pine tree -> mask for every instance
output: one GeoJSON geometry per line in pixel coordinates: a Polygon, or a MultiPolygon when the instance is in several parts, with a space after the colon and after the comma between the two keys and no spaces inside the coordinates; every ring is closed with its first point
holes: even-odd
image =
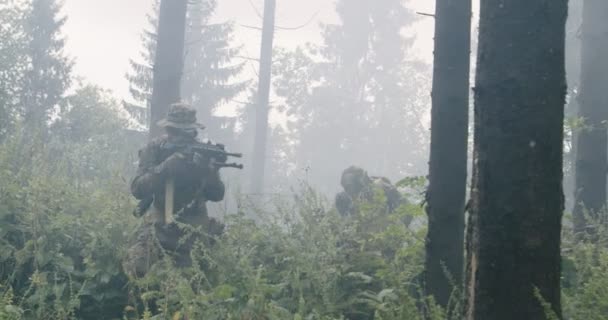
{"type": "Polygon", "coordinates": [[[23,83],[23,75],[27,66],[26,53],[27,44],[24,26],[27,11],[27,7],[25,3],[18,1],[2,4],[0,4],[0,47],[0,143],[12,131],[19,114],[19,101],[18,97],[23,83]]]}
{"type": "MultiPolygon", "coordinates": [[[[247,83],[234,80],[242,72],[243,64],[233,63],[234,59],[240,51],[231,45],[233,26],[229,23],[212,24],[210,21],[217,7],[217,2],[213,0],[198,0],[189,2],[188,10],[185,49],[184,73],[182,79],[181,92],[182,98],[197,108],[199,120],[207,126],[207,130],[212,137],[227,143],[234,140],[235,122],[234,118],[220,117],[214,114],[221,105],[228,102],[243,91],[247,83]]],[[[149,118],[149,101],[151,97],[152,85],[152,68],[155,57],[156,39],[158,20],[159,0],[155,0],[152,13],[148,17],[148,26],[141,36],[143,47],[138,61],[131,59],[131,69],[127,75],[130,85],[131,101],[124,101],[124,105],[139,126],[147,129],[149,118]]]]}
{"type": "Polygon", "coordinates": [[[130,70],[127,74],[126,77],[129,82],[129,90],[131,97],[131,101],[123,101],[124,106],[139,127],[149,129],[150,107],[150,102],[152,91],[153,65],[155,60],[156,42],[158,23],[158,15],[160,7],[160,0],[154,0],[153,4],[152,13],[147,15],[148,25],[141,35],[141,40],[143,48],[140,53],[140,60],[130,59],[130,70]]]}
{"type": "Polygon", "coordinates": [[[561,319],[560,284],[560,255],[561,221],[563,209],[562,177],[564,108],[566,88],[565,71],[565,25],[567,13],[567,0],[522,0],[507,2],[500,0],[486,0],[481,8],[475,96],[475,133],[473,182],[471,190],[470,219],[467,237],[467,251],[466,320],[561,319]]]}
{"type": "Polygon", "coordinates": [[[22,111],[26,128],[30,131],[38,131],[42,134],[46,134],[49,117],[60,105],[71,82],[70,76],[72,63],[64,53],[65,40],[61,35],[61,29],[68,18],[59,16],[61,5],[55,0],[32,0],[27,19],[25,29],[28,45],[26,52],[28,66],[24,77],[21,98],[22,111]]]}
{"type": "Polygon", "coordinates": [[[246,89],[248,82],[237,80],[244,67],[244,63],[234,61],[241,48],[231,46],[234,31],[232,23],[211,23],[211,19],[217,8],[217,0],[199,0],[190,3],[188,14],[188,26],[186,38],[184,78],[182,88],[182,96],[196,108],[199,121],[206,125],[206,133],[214,139],[229,145],[235,143],[236,125],[236,118],[219,116],[215,114],[221,106],[231,102],[237,96],[246,89]]]}
{"type": "MultiPolygon", "coordinates": [[[[422,125],[423,107],[427,104],[428,88],[418,85],[425,81],[427,66],[409,57],[407,53],[414,39],[403,35],[404,29],[414,21],[414,14],[398,0],[343,0],[337,2],[336,9],[340,20],[338,24],[326,26],[323,34],[324,42],[321,46],[302,49],[293,53],[293,59],[301,59],[303,54],[315,62],[296,69],[278,62],[277,69],[289,71],[275,79],[276,92],[286,101],[287,113],[298,120],[290,122],[290,130],[297,145],[294,160],[299,170],[307,169],[308,177],[315,184],[328,186],[335,185],[340,171],[353,164],[365,167],[370,173],[395,177],[411,174],[419,174],[425,166],[427,133],[422,125]],[[289,90],[289,86],[296,86],[300,90],[289,90]],[[305,83],[294,83],[296,78],[305,83]]],[[[288,64],[290,59],[280,59],[288,64]]]]}

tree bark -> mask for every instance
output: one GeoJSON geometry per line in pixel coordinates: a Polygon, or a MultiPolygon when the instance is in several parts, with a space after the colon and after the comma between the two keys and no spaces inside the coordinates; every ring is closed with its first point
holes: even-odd
{"type": "Polygon", "coordinates": [[[160,6],[157,46],[153,71],[153,85],[151,103],[150,131],[149,135],[150,139],[160,136],[163,130],[157,124],[158,121],[164,118],[170,105],[180,100],[180,83],[183,71],[184,49],[184,45],[186,22],[186,17],[188,2],[187,0],[162,0],[160,6]]]}
{"type": "Polygon", "coordinates": [[[441,306],[446,307],[455,285],[460,287],[463,277],[464,255],[464,208],[466,192],[469,93],[471,26],[471,1],[437,0],[435,16],[435,42],[433,87],[432,98],[431,139],[429,185],[427,192],[428,204],[426,208],[429,223],[426,244],[425,279],[426,293],[432,295],[441,306]]]}
{"type": "Polygon", "coordinates": [[[272,57],[275,22],[276,0],[265,0],[264,13],[264,20],[262,34],[259,74],[259,79],[257,95],[256,116],[256,125],[253,156],[252,175],[252,193],[262,193],[264,188],[265,169],[267,148],[268,132],[269,98],[271,81],[272,57]]]}
{"type": "Polygon", "coordinates": [[[473,183],[471,193],[469,230],[467,236],[467,278],[465,319],[474,320],[547,319],[546,313],[535,290],[550,304],[557,317],[561,319],[560,290],[560,236],[563,205],[562,180],[563,119],[566,87],[565,76],[565,24],[567,13],[567,0],[486,0],[481,3],[479,50],[475,94],[475,142],[473,183]]]}
{"type": "Polygon", "coordinates": [[[608,161],[607,157],[608,149],[607,127],[608,113],[608,91],[606,85],[608,81],[608,64],[604,61],[608,55],[608,7],[608,1],[602,0],[585,0],[583,4],[583,12],[581,54],[581,72],[580,93],[578,97],[579,107],[578,116],[584,120],[584,126],[577,131],[575,204],[573,213],[576,233],[587,229],[585,216],[586,212],[593,218],[606,206],[606,191],[608,161]]]}

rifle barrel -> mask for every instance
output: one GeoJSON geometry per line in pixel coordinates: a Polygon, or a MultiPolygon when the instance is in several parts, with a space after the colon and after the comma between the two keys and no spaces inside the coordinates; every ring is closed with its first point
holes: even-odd
{"type": "Polygon", "coordinates": [[[241,164],[231,163],[220,163],[219,162],[218,167],[223,168],[231,168],[242,169],[245,167],[241,164]]]}

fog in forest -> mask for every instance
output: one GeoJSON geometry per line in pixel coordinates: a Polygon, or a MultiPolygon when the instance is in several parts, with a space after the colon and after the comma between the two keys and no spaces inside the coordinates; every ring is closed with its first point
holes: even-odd
{"type": "MultiPolygon", "coordinates": [[[[301,89],[284,85],[303,86],[312,93],[315,85],[310,76],[311,70],[304,70],[302,65],[280,65],[293,63],[290,56],[309,46],[319,49],[325,46],[324,42],[334,40],[324,35],[327,26],[344,23],[334,1],[317,0],[313,1],[284,1],[277,4],[276,23],[279,28],[275,35],[275,51],[285,54],[285,60],[276,62],[275,72],[278,79],[273,79],[271,124],[276,135],[267,153],[269,178],[266,183],[269,192],[283,192],[299,180],[303,180],[328,193],[337,191],[341,171],[353,164],[367,169],[370,174],[398,180],[408,176],[425,176],[428,170],[434,18],[427,16],[435,10],[433,1],[414,0],[406,1],[404,7],[406,16],[391,31],[395,37],[398,27],[401,40],[390,48],[372,44],[355,59],[383,53],[388,61],[374,60],[371,68],[394,62],[387,59],[398,59],[403,73],[395,80],[400,83],[392,92],[384,93],[387,106],[376,106],[377,93],[370,88],[356,88],[363,91],[360,103],[367,104],[373,111],[359,120],[360,124],[352,123],[356,110],[341,110],[326,97],[329,107],[316,106],[321,109],[335,109],[324,115],[336,123],[329,122],[316,129],[311,128],[306,139],[302,131],[311,114],[295,111],[302,106],[288,104],[289,93],[301,89]],[[292,78],[297,76],[310,78],[279,85],[283,78],[292,78]],[[370,132],[361,131],[358,126],[366,127],[370,132]]],[[[130,62],[149,64],[142,55],[147,49],[141,39],[143,33],[154,28],[148,18],[156,15],[155,0],[131,0],[127,5],[120,1],[66,0],[61,13],[69,17],[63,29],[66,41],[65,53],[74,59],[74,74],[86,83],[91,83],[109,90],[115,99],[137,104],[130,92],[129,80],[125,75],[132,71],[130,62]]],[[[213,105],[195,105],[201,109],[236,122],[235,128],[226,129],[210,126],[206,135],[211,139],[227,143],[237,139],[239,151],[245,153],[245,161],[250,160],[252,144],[244,123],[246,119],[247,104],[252,98],[252,91],[256,86],[261,31],[252,27],[261,27],[264,3],[260,0],[211,1],[212,5],[202,18],[208,24],[230,24],[231,29],[223,34],[227,47],[236,49],[224,64],[239,65],[240,69],[225,80],[226,84],[243,83],[238,91],[225,100],[214,101],[213,105]]],[[[573,58],[567,63],[569,83],[578,83],[578,39],[576,35],[580,27],[580,9],[575,8],[568,18],[568,54],[573,58]]],[[[362,30],[344,30],[360,37],[350,39],[343,49],[349,50],[366,36],[362,30]]],[[[472,32],[476,35],[479,9],[475,1],[472,12],[473,24],[472,32]]],[[[232,178],[246,190],[248,172],[232,178]]],[[[356,85],[371,87],[376,80],[369,74],[356,85]]],[[[308,54],[311,61],[322,61],[320,55],[308,54]]],[[[335,59],[346,53],[334,52],[335,59]]],[[[355,10],[365,10],[356,3],[355,10]]],[[[343,72],[360,72],[357,70],[344,70],[343,72]]],[[[475,48],[471,48],[475,60],[475,48]]]]}
{"type": "Polygon", "coordinates": [[[0,0],[0,320],[109,320],[198,319],[221,320],[529,320],[608,320],[608,174],[608,63],[608,1],[590,0],[55,0],[0,0]]]}
{"type": "MultiPolygon", "coordinates": [[[[345,28],[352,38],[325,57],[309,52],[309,47],[319,50],[336,40],[324,35],[327,25],[339,25],[343,22],[332,1],[286,1],[277,3],[275,44],[274,49],[279,55],[273,65],[274,71],[271,104],[272,137],[267,156],[269,176],[266,183],[268,193],[282,193],[303,180],[322,190],[331,198],[338,189],[341,171],[353,164],[366,168],[370,174],[396,180],[411,176],[424,176],[427,170],[430,121],[429,117],[432,63],[433,18],[421,14],[434,12],[434,5],[429,1],[410,1],[397,21],[386,21],[393,30],[370,30],[372,37],[397,37],[384,43],[373,44],[359,52],[349,52],[358,41],[365,41],[365,31],[355,26],[345,28]],[[313,98],[313,91],[322,89],[311,73],[316,72],[311,65],[294,65],[292,59],[298,57],[319,63],[324,59],[370,59],[368,69],[381,68],[401,69],[399,73],[380,80],[370,73],[351,85],[361,97],[351,102],[371,110],[367,115],[336,101],[338,92],[326,92],[324,97],[316,97],[314,102],[300,100],[313,98]],[[381,92],[379,81],[398,83],[391,91],[381,92]],[[306,122],[314,122],[311,117],[326,117],[316,128],[306,122]],[[293,91],[309,90],[309,97],[295,97],[293,91]],[[319,106],[292,105],[290,100],[300,104],[315,104],[319,106]],[[323,110],[313,116],[311,108],[323,110]],[[376,99],[386,99],[384,103],[375,103],[376,99]],[[352,53],[360,56],[346,57],[352,53]]],[[[124,75],[129,72],[129,61],[143,62],[140,53],[144,49],[140,39],[142,32],[152,28],[142,11],[154,15],[153,1],[132,1],[127,5],[106,1],[101,2],[72,0],[66,1],[63,12],[70,17],[65,26],[66,52],[77,60],[73,70],[86,79],[112,91],[115,98],[137,103],[129,92],[129,83],[124,75]],[[112,20],[111,29],[120,32],[112,32],[104,26],[107,20],[112,20]]],[[[209,23],[231,23],[231,30],[222,34],[228,47],[237,49],[224,64],[241,66],[239,71],[226,80],[226,84],[246,82],[237,93],[212,105],[195,105],[200,110],[213,109],[213,114],[236,122],[236,127],[227,130],[210,123],[213,119],[203,118],[209,138],[244,153],[246,164],[252,156],[252,142],[245,123],[248,102],[256,85],[261,32],[251,27],[262,27],[263,0],[217,1],[215,8],[203,17],[209,23]]],[[[350,77],[360,72],[358,66],[344,66],[340,76],[350,77]]],[[[235,179],[246,188],[250,165],[235,179]]],[[[326,85],[340,85],[341,79],[327,79],[336,83],[326,85]]],[[[354,10],[366,10],[354,4],[354,10]]],[[[184,73],[194,72],[186,66],[184,73]]],[[[186,78],[183,88],[190,86],[186,78]]]]}

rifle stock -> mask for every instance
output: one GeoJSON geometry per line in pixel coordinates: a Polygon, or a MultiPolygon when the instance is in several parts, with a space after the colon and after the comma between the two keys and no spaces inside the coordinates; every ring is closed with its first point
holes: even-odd
{"type": "Polygon", "coordinates": [[[165,187],[165,208],[163,218],[165,224],[168,225],[173,222],[174,204],[174,198],[175,186],[173,178],[167,180],[165,187]]]}

